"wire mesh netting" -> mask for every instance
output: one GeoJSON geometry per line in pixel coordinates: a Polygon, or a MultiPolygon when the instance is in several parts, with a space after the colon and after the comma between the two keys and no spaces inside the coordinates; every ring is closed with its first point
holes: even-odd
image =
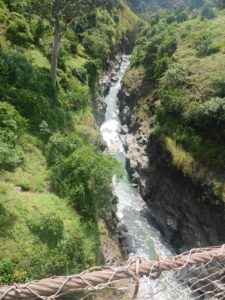
{"type": "MultiPolygon", "coordinates": [[[[218,253],[213,253],[211,257],[205,258],[204,254],[208,253],[209,248],[198,249],[194,249],[179,256],[176,256],[174,259],[179,261],[182,257],[186,256],[184,263],[178,268],[174,267],[174,272],[163,272],[159,278],[155,280],[155,284],[150,283],[151,277],[146,277],[141,280],[141,289],[136,299],[172,300],[187,299],[205,300],[212,299],[216,300],[225,299],[225,266],[224,245],[219,248],[213,248],[218,249],[218,253]],[[193,253],[202,255],[202,260],[193,264],[191,262],[193,253]]],[[[170,266],[173,266],[174,261],[170,261],[170,266]]]]}
{"type": "Polygon", "coordinates": [[[21,285],[17,284],[10,286],[4,286],[0,287],[0,300],[23,299],[32,299],[37,298],[45,300],[48,299],[56,299],[66,294],[73,292],[95,292],[106,288],[123,279],[132,279],[135,283],[135,291],[133,299],[170,300],[187,299],[206,300],[210,299],[219,300],[225,299],[225,245],[219,247],[195,249],[177,256],[164,258],[159,257],[157,261],[147,261],[139,257],[133,258],[124,266],[116,268],[112,267],[95,267],[77,275],[54,277],[21,285]]]}

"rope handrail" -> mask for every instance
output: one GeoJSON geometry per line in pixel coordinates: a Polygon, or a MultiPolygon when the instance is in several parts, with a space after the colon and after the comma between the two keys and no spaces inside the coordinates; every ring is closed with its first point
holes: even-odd
{"type": "Polygon", "coordinates": [[[119,280],[133,278],[137,283],[140,277],[147,276],[152,279],[157,279],[162,272],[174,270],[175,271],[195,265],[203,267],[210,263],[213,259],[218,258],[225,259],[225,245],[218,247],[195,249],[174,257],[161,258],[156,261],[146,261],[140,258],[132,258],[127,265],[118,268],[110,267],[95,267],[77,275],[54,277],[31,282],[26,284],[15,284],[11,286],[0,286],[0,300],[29,299],[39,298],[43,300],[50,299],[56,299],[68,293],[84,291],[94,291],[102,289],[119,280]]]}

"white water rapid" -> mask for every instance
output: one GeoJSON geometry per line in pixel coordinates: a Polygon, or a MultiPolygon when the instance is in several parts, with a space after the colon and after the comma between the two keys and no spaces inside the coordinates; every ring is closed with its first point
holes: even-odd
{"type": "MultiPolygon", "coordinates": [[[[149,209],[137,191],[131,186],[125,167],[126,156],[120,134],[121,124],[119,118],[119,109],[117,103],[118,99],[117,95],[120,90],[123,77],[129,65],[129,57],[124,56],[122,65],[118,74],[119,80],[113,84],[108,94],[105,98],[107,109],[105,116],[105,121],[101,127],[101,132],[104,139],[108,146],[109,153],[121,162],[124,168],[124,174],[123,178],[113,177],[113,183],[116,194],[119,200],[117,214],[119,218],[126,227],[128,231],[132,246],[133,252],[130,256],[140,256],[147,259],[157,260],[157,251],[161,257],[173,255],[169,247],[161,237],[160,233],[151,225],[146,217],[146,213],[149,209]]],[[[139,299],[164,300],[191,299],[187,296],[188,291],[177,283],[172,273],[169,273],[161,275],[160,279],[155,281],[145,278],[141,281],[139,299]]]]}

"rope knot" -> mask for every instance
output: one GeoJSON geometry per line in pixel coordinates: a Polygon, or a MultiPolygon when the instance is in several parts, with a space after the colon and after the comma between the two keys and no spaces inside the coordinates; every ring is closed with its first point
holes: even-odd
{"type": "Polygon", "coordinates": [[[154,280],[158,279],[161,275],[162,271],[161,262],[161,258],[158,252],[157,253],[157,262],[154,264],[153,264],[149,274],[149,278],[153,280],[154,280]]]}
{"type": "Polygon", "coordinates": [[[17,298],[21,298],[22,288],[22,286],[18,284],[14,283],[13,288],[17,296],[17,298]]]}

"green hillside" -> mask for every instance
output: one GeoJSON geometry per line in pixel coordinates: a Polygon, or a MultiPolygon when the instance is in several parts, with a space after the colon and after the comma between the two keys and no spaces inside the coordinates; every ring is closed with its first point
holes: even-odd
{"type": "Polygon", "coordinates": [[[175,9],[179,7],[180,6],[184,5],[185,1],[183,0],[127,0],[128,3],[133,10],[134,11],[139,14],[149,13],[153,13],[163,9],[175,9]]]}
{"type": "Polygon", "coordinates": [[[132,56],[130,71],[126,74],[125,85],[136,96],[139,115],[150,124],[151,134],[163,143],[165,150],[171,154],[172,163],[174,167],[182,171],[184,175],[196,180],[212,182],[210,196],[225,200],[225,185],[224,176],[225,146],[224,142],[225,132],[225,106],[224,81],[225,75],[223,66],[225,49],[223,26],[225,19],[224,10],[218,10],[219,6],[215,7],[208,6],[209,10],[214,14],[208,14],[208,10],[201,8],[195,12],[197,14],[188,16],[187,20],[178,22],[169,12],[160,14],[158,19],[151,17],[151,26],[146,26],[138,40],[132,56]]]}
{"type": "MultiPolygon", "coordinates": [[[[109,59],[119,51],[124,41],[133,33],[138,19],[125,4],[121,3],[103,8],[99,7],[86,14],[79,14],[68,26],[61,39],[56,84],[50,79],[50,67],[54,30],[53,16],[42,16],[49,11],[33,7],[29,0],[19,1],[0,0],[0,223],[1,227],[0,238],[0,283],[22,282],[33,279],[54,275],[75,273],[96,264],[99,258],[99,244],[98,221],[103,211],[107,209],[108,202],[111,196],[111,174],[116,165],[114,161],[101,153],[99,143],[99,133],[93,113],[93,97],[98,96],[97,84],[109,59]]],[[[61,19],[61,26],[67,21],[61,19]]],[[[43,4],[50,4],[47,0],[43,4]]]]}

